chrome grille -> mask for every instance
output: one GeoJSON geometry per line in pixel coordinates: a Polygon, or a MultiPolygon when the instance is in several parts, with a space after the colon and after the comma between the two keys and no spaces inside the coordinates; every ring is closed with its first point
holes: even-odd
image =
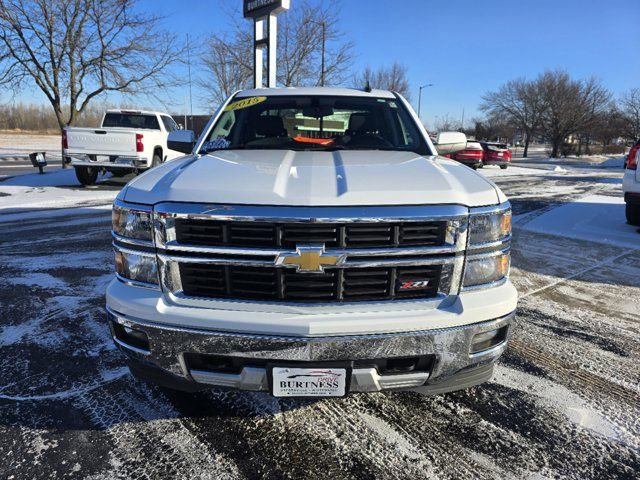
{"type": "Polygon", "coordinates": [[[181,263],[179,269],[184,293],[189,296],[205,298],[229,298],[278,301],[305,302],[340,302],[370,300],[389,300],[409,298],[431,298],[437,295],[442,265],[419,267],[366,268],[348,269],[332,269],[320,274],[311,273],[303,273],[277,268],[243,267],[190,263],[181,263]],[[428,285],[421,289],[403,291],[399,288],[405,281],[429,281],[428,285]]]}
{"type": "Polygon", "coordinates": [[[360,301],[390,301],[444,298],[458,293],[464,261],[468,208],[459,206],[335,207],[280,207],[166,203],[155,206],[155,237],[163,291],[175,302],[190,305],[202,305],[199,300],[208,299],[225,301],[236,300],[274,303],[307,304],[356,303],[360,301]],[[311,248],[314,252],[321,247],[323,259],[342,259],[335,264],[327,263],[324,268],[300,268],[300,262],[281,261],[298,257],[311,248]],[[406,282],[420,282],[419,286],[399,287],[406,282]]]}

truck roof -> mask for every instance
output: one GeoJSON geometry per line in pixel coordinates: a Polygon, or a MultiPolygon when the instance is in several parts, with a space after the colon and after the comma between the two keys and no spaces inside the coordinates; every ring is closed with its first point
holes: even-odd
{"type": "Polygon", "coordinates": [[[351,88],[329,87],[287,87],[285,88],[269,88],[251,89],[239,91],[236,95],[237,98],[260,96],[321,96],[338,96],[361,97],[366,97],[387,98],[391,99],[396,98],[391,91],[374,89],[369,92],[359,89],[351,88]]]}
{"type": "Polygon", "coordinates": [[[134,114],[155,115],[170,115],[164,112],[152,111],[141,110],[130,108],[132,109],[108,109],[107,108],[106,113],[129,113],[134,114]]]}

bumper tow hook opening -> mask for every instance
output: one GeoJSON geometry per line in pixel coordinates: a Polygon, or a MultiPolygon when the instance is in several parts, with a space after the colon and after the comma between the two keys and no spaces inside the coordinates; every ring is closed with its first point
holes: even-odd
{"type": "Polygon", "coordinates": [[[122,325],[118,323],[112,322],[114,334],[117,340],[118,340],[126,346],[130,346],[143,351],[150,352],[150,348],[148,336],[145,332],[122,325]]]}
{"type": "Polygon", "coordinates": [[[473,337],[470,348],[470,353],[475,354],[487,350],[500,344],[506,339],[507,329],[507,325],[500,328],[477,334],[473,337]]]}

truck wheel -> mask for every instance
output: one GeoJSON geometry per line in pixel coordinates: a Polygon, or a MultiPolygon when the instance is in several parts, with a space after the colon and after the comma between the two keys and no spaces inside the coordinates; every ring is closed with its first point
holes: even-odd
{"type": "Polygon", "coordinates": [[[98,174],[98,169],[90,167],[75,167],[76,176],[80,183],[85,186],[90,185],[94,185],[96,182],[98,174]]]}
{"type": "Polygon", "coordinates": [[[500,165],[500,169],[507,169],[508,165],[500,165]]]}
{"type": "Polygon", "coordinates": [[[632,204],[626,203],[626,218],[627,222],[631,225],[640,226],[640,205],[636,204],[632,204]]]}
{"type": "Polygon", "coordinates": [[[160,156],[156,153],[155,152],[153,156],[151,168],[153,168],[160,165],[162,162],[162,160],[160,156]]]}

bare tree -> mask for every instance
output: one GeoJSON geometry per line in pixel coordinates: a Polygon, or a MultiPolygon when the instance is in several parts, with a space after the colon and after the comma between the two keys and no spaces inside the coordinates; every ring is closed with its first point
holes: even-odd
{"type": "MultiPolygon", "coordinates": [[[[8,105],[0,105],[0,130],[26,131],[44,133],[53,133],[60,129],[55,115],[51,108],[45,104],[29,104],[17,103],[8,105]]],[[[76,125],[81,126],[94,127],[98,127],[105,110],[109,105],[98,102],[90,105],[79,114],[76,120],[76,125]]]]}
{"type": "MultiPolygon", "coordinates": [[[[278,68],[277,83],[282,86],[305,86],[320,85],[323,72],[321,62],[323,44],[322,39],[322,28],[325,34],[325,50],[324,81],[325,85],[335,85],[343,82],[354,57],[352,42],[346,40],[340,27],[338,1],[303,0],[278,18],[278,68]]],[[[227,33],[211,35],[202,54],[204,67],[199,85],[207,92],[209,102],[215,105],[220,103],[236,90],[250,87],[253,74],[252,53],[253,37],[251,21],[237,21],[238,13],[234,10],[227,13],[231,27],[227,33]]]]}
{"type": "Polygon", "coordinates": [[[625,136],[626,120],[624,116],[615,103],[611,101],[606,110],[598,114],[594,120],[588,133],[589,137],[601,143],[605,146],[611,144],[614,139],[625,136]]]}
{"type": "Polygon", "coordinates": [[[545,110],[542,121],[542,133],[551,141],[552,147],[551,157],[557,157],[564,141],[572,134],[580,134],[589,130],[597,118],[606,108],[610,101],[611,95],[596,79],[574,80],[565,71],[557,70],[546,72],[540,76],[538,80],[540,91],[545,103],[545,110]]]}
{"type": "Polygon", "coordinates": [[[436,116],[434,123],[434,131],[437,132],[452,131],[456,131],[460,129],[460,122],[451,117],[448,113],[442,116],[436,116]]]}
{"type": "Polygon", "coordinates": [[[344,82],[354,57],[353,42],[346,40],[340,26],[339,2],[335,1],[326,2],[321,0],[304,0],[293,7],[285,16],[282,26],[279,30],[279,42],[278,53],[280,67],[278,77],[280,84],[284,86],[321,85],[322,69],[321,60],[323,47],[322,32],[324,27],[325,43],[324,85],[335,85],[344,82]]]}
{"type": "Polygon", "coordinates": [[[43,92],[53,108],[59,129],[74,124],[81,114],[93,100],[105,93],[114,92],[129,94],[156,92],[170,83],[166,68],[180,59],[181,51],[173,48],[174,37],[158,29],[158,17],[138,13],[133,0],[0,0],[0,84],[16,89],[25,85],[33,85],[43,92]]]}
{"type": "Polygon", "coordinates": [[[480,109],[488,113],[489,118],[502,118],[518,127],[524,135],[524,149],[523,156],[526,158],[531,140],[541,126],[543,112],[545,111],[544,98],[541,94],[539,82],[526,81],[523,77],[507,82],[496,91],[485,94],[482,98],[480,109]]]}
{"type": "Polygon", "coordinates": [[[201,57],[204,67],[204,77],[197,82],[206,93],[205,100],[213,106],[219,105],[235,91],[249,87],[253,73],[251,45],[252,39],[248,33],[243,31],[237,31],[233,34],[222,36],[213,34],[208,40],[201,57]]]}
{"type": "Polygon", "coordinates": [[[626,127],[624,132],[625,136],[632,138],[634,140],[640,139],[640,88],[633,88],[623,94],[619,101],[622,116],[624,117],[626,127]]]}
{"type": "Polygon", "coordinates": [[[370,85],[371,87],[398,92],[410,101],[410,84],[408,78],[408,68],[404,65],[395,61],[393,64],[387,67],[381,67],[374,71],[371,67],[366,67],[363,72],[356,76],[354,81],[356,85],[361,88],[370,85]]]}
{"type": "Polygon", "coordinates": [[[514,135],[518,125],[511,122],[509,118],[507,118],[496,116],[489,116],[485,118],[474,118],[470,121],[474,124],[474,128],[470,130],[477,140],[500,141],[509,141],[514,135]]]}

